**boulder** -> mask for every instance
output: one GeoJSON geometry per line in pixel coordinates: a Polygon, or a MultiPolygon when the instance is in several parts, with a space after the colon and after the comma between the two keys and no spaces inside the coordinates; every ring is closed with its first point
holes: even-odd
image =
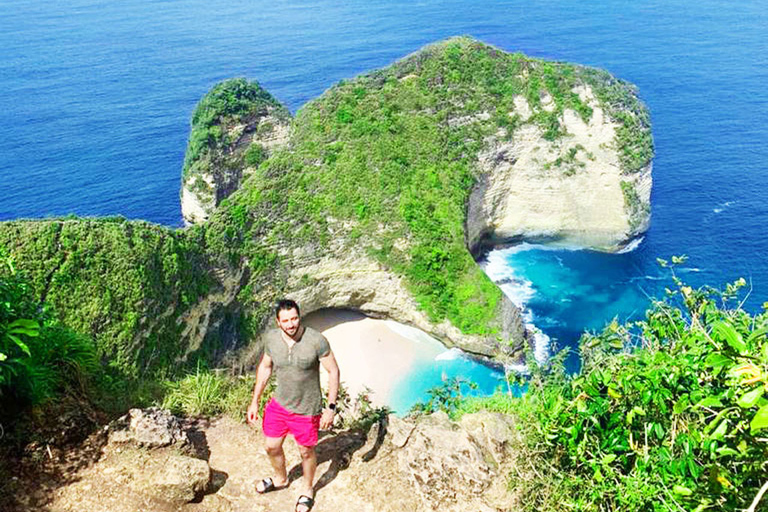
{"type": "Polygon", "coordinates": [[[115,421],[111,426],[110,442],[117,443],[134,443],[145,448],[157,448],[175,444],[186,445],[188,441],[186,434],[182,429],[178,419],[168,410],[153,407],[146,409],[131,409],[128,414],[115,421]]]}
{"type": "Polygon", "coordinates": [[[519,439],[519,435],[515,429],[514,421],[511,416],[487,411],[482,411],[477,413],[465,414],[458,423],[471,437],[490,457],[490,461],[495,465],[501,465],[508,461],[519,439]]]}
{"type": "Polygon", "coordinates": [[[162,501],[177,504],[183,504],[191,501],[204,492],[208,485],[211,474],[210,467],[206,461],[191,457],[180,455],[170,455],[165,464],[156,467],[150,471],[145,481],[147,485],[144,492],[162,501]]]}
{"type": "MultiPolygon", "coordinates": [[[[400,470],[405,473],[425,500],[436,509],[440,509],[457,501],[461,495],[481,495],[496,475],[492,468],[485,460],[483,452],[470,435],[454,423],[443,413],[436,413],[419,420],[414,429],[405,437],[407,441],[397,453],[397,459],[400,470]]],[[[396,426],[396,439],[403,442],[403,434],[409,429],[396,426]]]]}

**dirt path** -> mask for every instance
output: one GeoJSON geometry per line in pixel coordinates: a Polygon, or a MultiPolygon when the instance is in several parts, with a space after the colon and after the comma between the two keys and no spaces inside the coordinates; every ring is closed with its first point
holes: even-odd
{"type": "MultiPolygon", "coordinates": [[[[293,512],[301,487],[300,455],[294,441],[289,438],[285,445],[290,484],[288,488],[262,495],[256,492],[255,485],[261,479],[271,475],[271,467],[264,451],[261,432],[226,416],[212,420],[186,421],[183,426],[190,443],[184,449],[177,446],[150,450],[130,444],[108,442],[104,429],[71,451],[53,453],[44,469],[21,479],[16,498],[19,504],[14,510],[34,512],[173,512],[293,512]],[[157,490],[164,484],[155,480],[180,456],[197,464],[206,460],[211,476],[204,494],[192,502],[178,501],[176,505],[159,499],[157,490]]],[[[429,416],[414,422],[390,416],[374,426],[367,434],[357,431],[322,433],[317,449],[316,512],[418,512],[436,510],[455,512],[496,512],[516,509],[504,476],[508,473],[509,453],[514,453],[515,434],[512,424],[498,415],[466,415],[460,424],[451,422],[447,416],[429,416]]]]}
{"type": "MultiPolygon", "coordinates": [[[[18,510],[57,512],[134,512],[138,511],[233,512],[293,512],[301,487],[301,471],[299,453],[294,441],[289,438],[285,445],[291,483],[288,488],[262,495],[255,491],[255,483],[271,474],[271,467],[263,448],[263,438],[260,432],[228,417],[223,417],[209,421],[202,420],[187,431],[200,458],[207,459],[212,472],[211,487],[199,502],[176,506],[158,501],[141,492],[144,475],[152,473],[152,469],[166,460],[156,452],[137,448],[101,443],[101,456],[92,456],[88,464],[62,467],[65,459],[79,458],[75,450],[67,455],[56,453],[53,458],[60,463],[57,469],[49,462],[45,485],[29,476],[21,485],[18,510]],[[52,481],[55,473],[60,480],[56,486],[52,481]]],[[[377,497],[368,498],[358,482],[368,478],[368,471],[345,471],[351,463],[362,464],[362,455],[370,453],[375,439],[366,445],[366,437],[360,433],[343,432],[321,436],[317,449],[319,463],[316,480],[316,504],[313,510],[319,512],[352,510],[364,512],[382,510],[376,503],[377,497]]],[[[98,441],[88,443],[91,452],[98,441]]]]}

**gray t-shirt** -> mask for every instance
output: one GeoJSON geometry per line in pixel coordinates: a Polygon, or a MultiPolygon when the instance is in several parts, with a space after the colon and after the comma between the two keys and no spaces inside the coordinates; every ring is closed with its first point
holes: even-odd
{"type": "Polygon", "coordinates": [[[306,326],[304,332],[300,340],[296,342],[290,350],[287,344],[282,338],[280,329],[274,329],[265,334],[265,353],[271,357],[273,362],[273,372],[275,376],[277,385],[274,397],[283,407],[297,414],[310,416],[320,414],[322,410],[322,398],[319,375],[319,359],[329,354],[330,348],[328,341],[321,333],[306,326]]]}

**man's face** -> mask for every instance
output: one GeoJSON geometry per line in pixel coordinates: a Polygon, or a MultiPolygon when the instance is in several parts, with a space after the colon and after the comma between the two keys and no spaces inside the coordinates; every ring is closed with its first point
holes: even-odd
{"type": "Polygon", "coordinates": [[[300,327],[300,318],[298,313],[295,308],[288,310],[281,310],[278,312],[277,321],[279,328],[289,336],[292,337],[297,333],[300,327]]]}

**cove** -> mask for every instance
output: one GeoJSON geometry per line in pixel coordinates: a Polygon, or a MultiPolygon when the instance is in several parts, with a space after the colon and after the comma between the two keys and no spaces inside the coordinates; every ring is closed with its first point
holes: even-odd
{"type": "Polygon", "coordinates": [[[464,385],[461,392],[473,395],[488,395],[505,386],[503,371],[499,368],[486,365],[457,349],[448,349],[437,340],[420,330],[394,321],[369,318],[361,313],[348,310],[324,309],[307,314],[303,323],[322,332],[328,338],[341,370],[341,381],[352,398],[362,393],[367,395],[376,406],[387,406],[397,414],[403,416],[418,402],[428,400],[428,391],[456,377],[476,383],[478,388],[470,390],[464,385]]]}
{"type": "MultiPolygon", "coordinates": [[[[571,349],[565,365],[570,373],[579,369],[578,342],[584,331],[598,332],[615,317],[621,323],[642,319],[653,297],[661,297],[669,280],[653,258],[645,253],[642,238],[638,240],[623,253],[610,254],[572,247],[526,243],[490,251],[479,263],[485,272],[522,311],[528,329],[534,333],[534,352],[538,361],[543,364],[554,352],[563,348],[571,349]]],[[[311,313],[305,320],[307,324],[324,332],[329,339],[342,369],[342,380],[353,396],[367,388],[373,390],[369,397],[378,405],[386,405],[400,415],[406,414],[415,404],[429,399],[428,391],[455,378],[475,383],[476,389],[461,388],[468,395],[486,396],[505,389],[504,374],[500,368],[482,363],[456,348],[449,349],[421,330],[392,321],[376,320],[352,311],[327,309],[311,313]]],[[[689,279],[698,275],[699,269],[689,266],[676,271],[689,279]]],[[[522,371],[525,367],[515,367],[512,371],[522,371]]]]}

